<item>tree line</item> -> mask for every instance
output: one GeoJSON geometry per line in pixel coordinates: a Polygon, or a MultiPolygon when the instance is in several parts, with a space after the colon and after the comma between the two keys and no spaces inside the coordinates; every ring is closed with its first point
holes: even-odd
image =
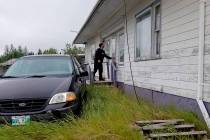
{"type": "Polygon", "coordinates": [[[69,43],[68,42],[63,50],[62,48],[60,52],[56,49],[55,48],[51,48],[43,50],[42,49],[38,49],[37,53],[31,52],[28,51],[27,47],[17,46],[19,47],[14,47],[14,45],[13,44],[9,45],[11,46],[7,45],[5,47],[4,53],[0,56],[0,63],[2,63],[14,58],[19,58],[23,56],[29,55],[33,55],[35,54],[39,55],[48,54],[61,54],[72,55],[76,56],[78,54],[84,54],[84,48],[80,47],[73,46],[69,43]]]}
{"type": "Polygon", "coordinates": [[[12,43],[10,46],[8,45],[5,46],[5,50],[3,55],[0,56],[0,63],[2,63],[8,60],[15,58],[17,58],[27,55],[28,53],[27,47],[18,46],[16,49],[12,43]]]}

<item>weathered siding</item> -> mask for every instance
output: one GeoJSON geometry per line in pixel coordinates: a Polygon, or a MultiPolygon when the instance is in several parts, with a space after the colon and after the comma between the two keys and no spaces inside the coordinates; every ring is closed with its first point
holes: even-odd
{"type": "MultiPolygon", "coordinates": [[[[140,87],[151,89],[172,94],[187,97],[194,98],[196,97],[197,83],[196,85],[197,80],[198,46],[198,14],[199,2],[196,0],[162,0],[162,26],[161,49],[161,59],[156,60],[140,61],[136,62],[134,61],[135,43],[135,24],[136,22],[135,15],[143,9],[152,1],[149,0],[138,3],[140,4],[128,13],[128,26],[129,44],[131,48],[132,68],[133,68],[135,84],[140,87]]],[[[131,78],[130,74],[127,49],[125,49],[125,54],[126,58],[124,75],[126,84],[131,84],[131,78]]]]}
{"type": "Polygon", "coordinates": [[[208,0],[207,0],[206,7],[206,16],[205,21],[206,19],[205,26],[206,31],[205,34],[205,40],[206,38],[205,45],[205,56],[204,75],[204,100],[210,102],[210,60],[209,62],[210,56],[210,1],[208,0]]]}
{"type": "MultiPolygon", "coordinates": [[[[133,73],[136,86],[148,89],[150,89],[175,95],[192,98],[196,99],[197,92],[198,58],[199,14],[199,0],[162,0],[161,3],[162,22],[161,31],[161,59],[144,61],[135,61],[134,55],[135,51],[135,30],[136,22],[135,15],[141,11],[149,5],[153,0],[143,0],[136,4],[132,9],[128,11],[128,32],[130,51],[131,56],[133,73]]],[[[210,1],[207,0],[206,13],[206,30],[205,63],[204,69],[205,73],[205,83],[204,100],[210,102],[210,1]]],[[[124,67],[119,67],[118,72],[118,81],[130,85],[132,84],[129,66],[128,51],[127,46],[125,46],[125,58],[124,67]]],[[[112,30],[112,28],[106,28],[106,30],[112,30]]]]}

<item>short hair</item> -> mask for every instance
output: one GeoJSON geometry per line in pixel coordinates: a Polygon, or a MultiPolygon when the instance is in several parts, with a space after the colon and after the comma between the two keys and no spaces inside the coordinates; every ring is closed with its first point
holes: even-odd
{"type": "Polygon", "coordinates": [[[99,45],[100,49],[102,47],[104,43],[100,43],[99,45]]]}

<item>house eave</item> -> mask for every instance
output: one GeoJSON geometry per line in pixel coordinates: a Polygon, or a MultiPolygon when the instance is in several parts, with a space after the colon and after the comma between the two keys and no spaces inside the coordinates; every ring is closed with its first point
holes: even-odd
{"type": "Polygon", "coordinates": [[[94,16],[97,10],[98,8],[99,10],[99,8],[103,3],[105,0],[98,0],[98,1],[94,7],[92,11],[89,15],[87,19],[83,25],[79,32],[75,38],[73,42],[73,44],[85,44],[85,41],[81,42],[83,41],[79,41],[81,40],[79,39],[82,33],[86,27],[90,22],[94,16]]]}
{"type": "MultiPolygon", "coordinates": [[[[109,22],[113,17],[114,14],[122,8],[122,0],[99,0],[98,2],[91,13],[83,26],[76,37],[73,42],[75,44],[83,44],[91,39],[97,35],[100,35],[102,27],[103,28],[105,24],[105,23],[109,22]]],[[[118,15],[121,16],[122,18],[122,15],[118,15]]],[[[118,16],[117,18],[119,18],[118,16]]]]}

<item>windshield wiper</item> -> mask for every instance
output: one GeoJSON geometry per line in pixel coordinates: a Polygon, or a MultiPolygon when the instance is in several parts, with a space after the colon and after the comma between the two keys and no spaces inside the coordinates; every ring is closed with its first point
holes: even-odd
{"type": "Polygon", "coordinates": [[[1,78],[3,79],[6,78],[4,79],[9,78],[18,78],[20,77],[12,76],[4,76],[0,77],[1,78]]]}
{"type": "Polygon", "coordinates": [[[39,78],[48,77],[44,75],[33,75],[24,77],[25,78],[39,78]]]}

